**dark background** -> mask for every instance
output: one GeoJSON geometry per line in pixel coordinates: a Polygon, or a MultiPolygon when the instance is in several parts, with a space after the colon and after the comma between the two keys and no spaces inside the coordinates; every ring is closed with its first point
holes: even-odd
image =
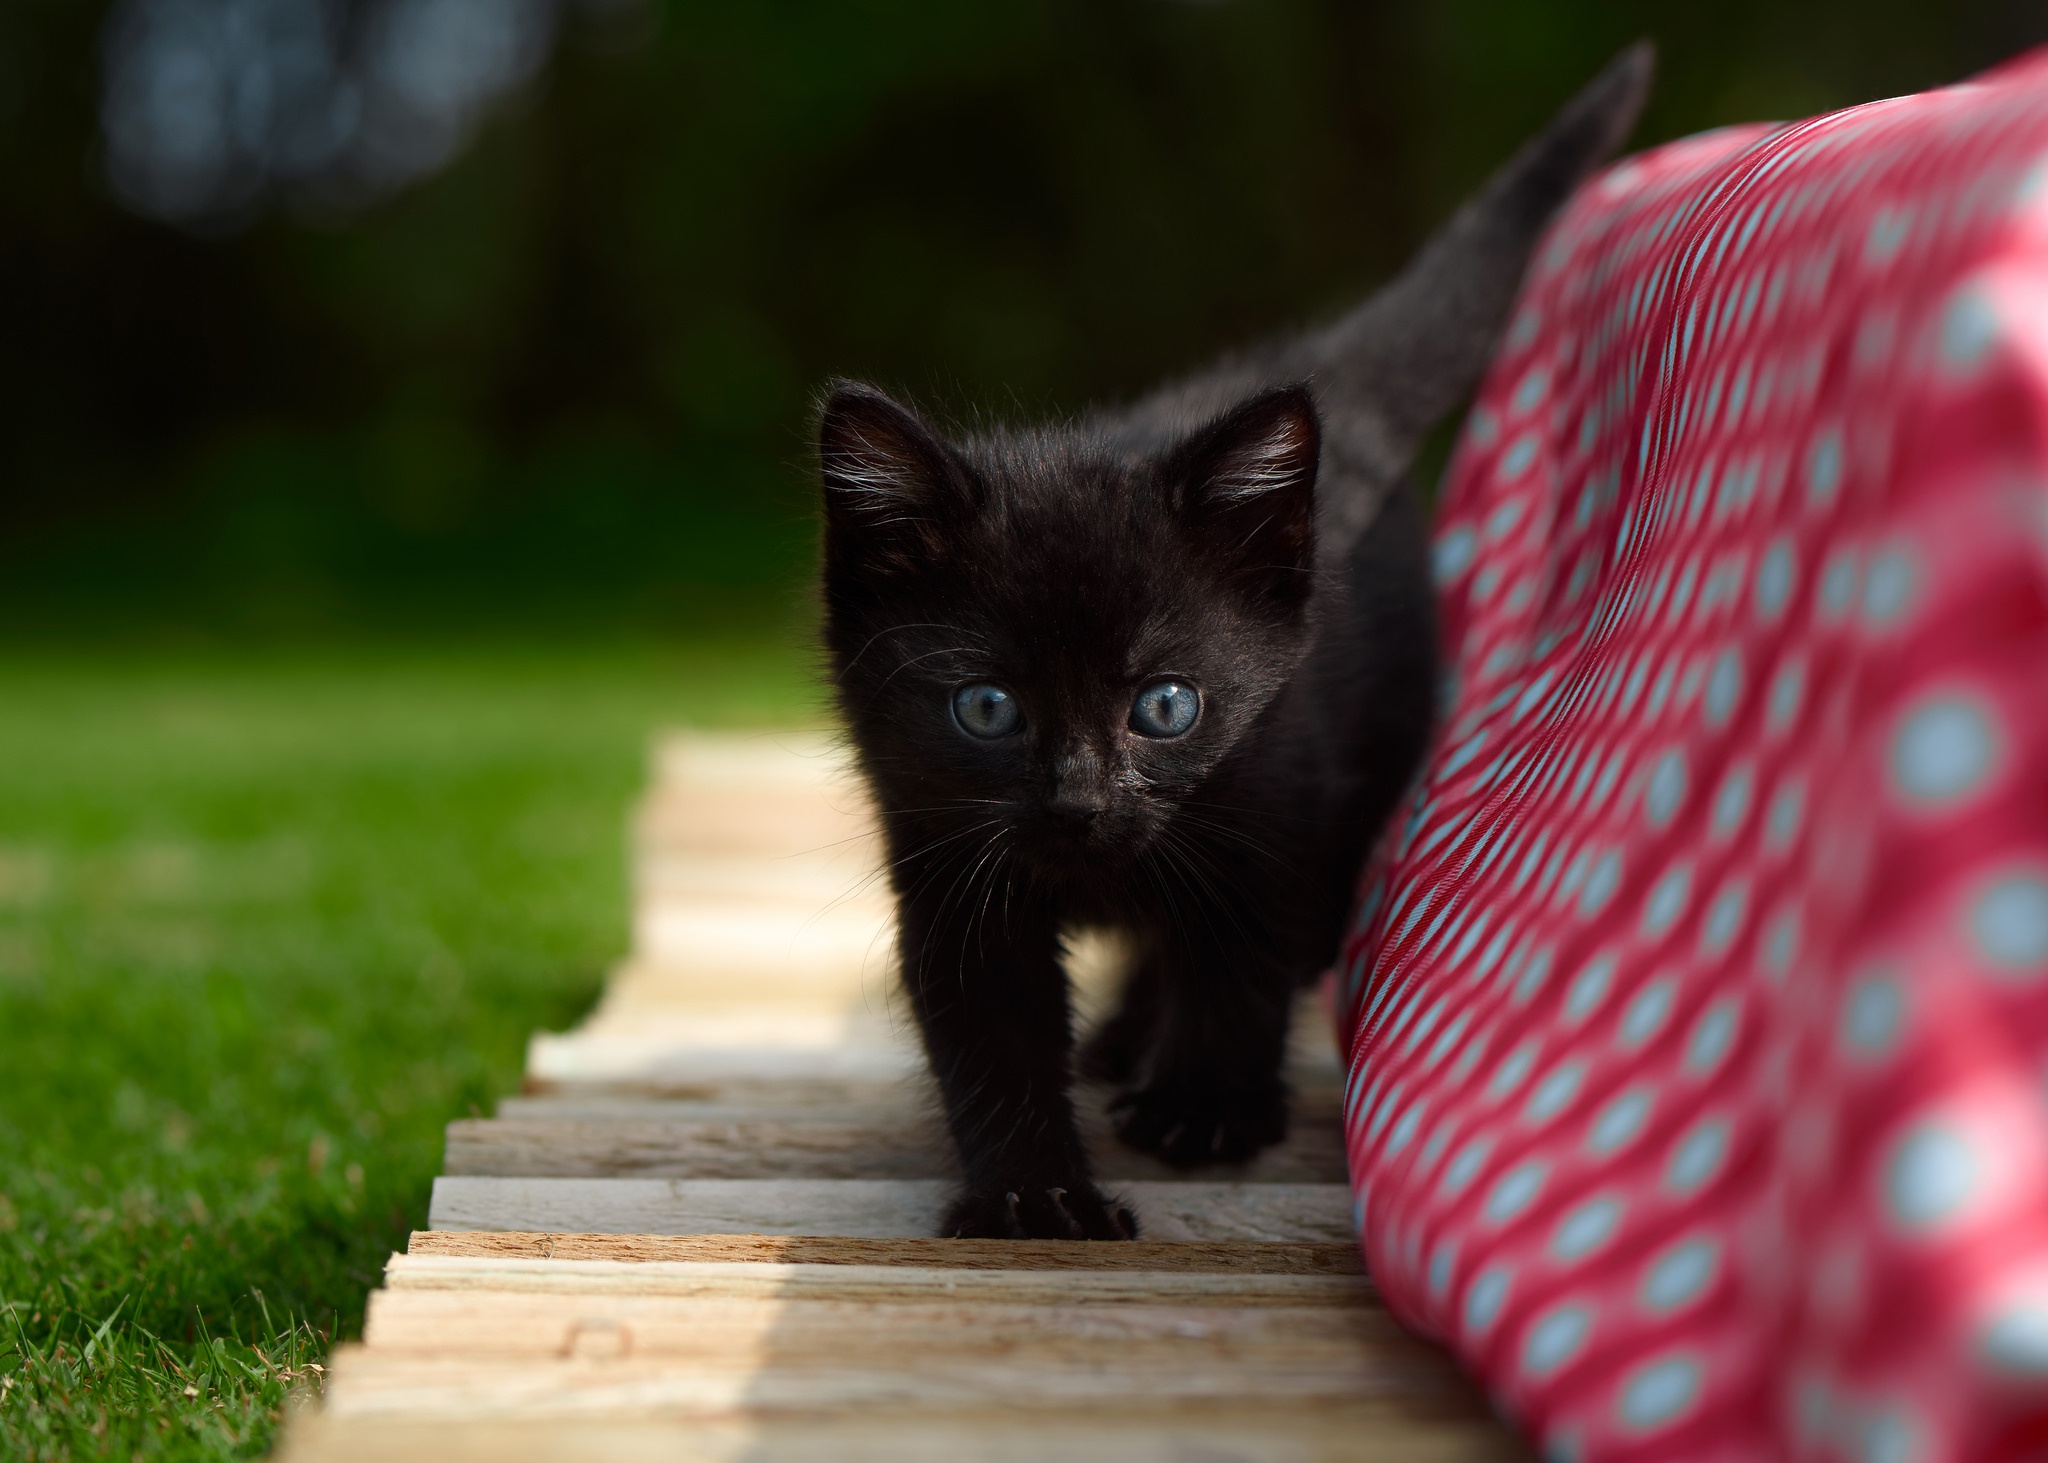
{"type": "MultiPolygon", "coordinates": [[[[0,636],[32,640],[238,641],[460,633],[704,635],[801,627],[811,542],[806,420],[813,392],[836,373],[880,378],[953,412],[1039,413],[1133,391],[1241,336],[1338,306],[1389,272],[1430,226],[1613,51],[1639,33],[1659,41],[1664,69],[1639,144],[1733,121],[1795,116],[1955,79],[2048,37],[2048,6],[2011,0],[1682,0],[1482,0],[1354,5],[1330,0],[1100,0],[1010,4],[749,0],[569,6],[536,80],[489,112],[438,172],[351,196],[282,187],[170,223],[121,202],[103,132],[107,8],[74,0],[7,0],[0,8],[0,636]]],[[[335,0],[340,25],[376,0],[335,0]]]]}

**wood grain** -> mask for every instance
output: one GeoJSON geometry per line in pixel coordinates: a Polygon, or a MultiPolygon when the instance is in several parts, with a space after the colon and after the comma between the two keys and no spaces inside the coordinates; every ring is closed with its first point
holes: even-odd
{"type": "Polygon", "coordinates": [[[1085,1242],[915,1238],[887,1239],[823,1238],[757,1235],[698,1235],[678,1236],[513,1232],[413,1231],[408,1243],[408,1257],[481,1259],[598,1260],[626,1263],[691,1262],[915,1267],[924,1269],[1145,1271],[1281,1275],[1362,1275],[1362,1261],[1355,1245],[1257,1242],[1085,1242]]]}
{"type": "Polygon", "coordinates": [[[366,1458],[382,1463],[655,1463],[1043,1463],[1052,1458],[1064,1463],[1526,1463],[1533,1455],[1496,1424],[1430,1415],[1385,1399],[1275,1407],[1249,1402],[1199,1410],[1131,1405],[1113,1412],[1046,1409],[1022,1417],[1011,1409],[963,1410],[896,1418],[762,1419],[531,1419],[512,1423],[484,1417],[450,1421],[309,1417],[293,1424],[282,1455],[286,1463],[335,1463],[366,1458]]]}
{"type": "MultiPolygon", "coordinates": [[[[733,1111],[701,1117],[498,1118],[461,1120],[448,1125],[443,1171],[451,1175],[588,1177],[767,1178],[953,1178],[957,1172],[949,1141],[931,1114],[914,1107],[835,1116],[733,1111]]],[[[1206,1177],[1252,1182],[1342,1182],[1347,1176],[1341,1129],[1333,1116],[1297,1119],[1287,1142],[1260,1154],[1250,1163],[1181,1171],[1115,1142],[1104,1114],[1089,1112],[1083,1130],[1106,1182],[1206,1177]]]]}
{"type": "Polygon", "coordinates": [[[559,1359],[347,1347],[330,1366],[329,1414],[339,1417],[520,1418],[860,1414],[885,1416],[998,1407],[1020,1411],[1081,1407],[1105,1410],[1164,1403],[1196,1409],[1242,1402],[1311,1404],[1377,1397],[1425,1414],[1485,1416],[1448,1360],[1410,1344],[1401,1354],[1371,1358],[1354,1345],[1326,1350],[1310,1345],[1252,1357],[1186,1342],[1175,1355],[1132,1346],[1121,1363],[1112,1349],[1011,1347],[1006,1354],[918,1352],[900,1367],[885,1349],[835,1361],[777,1360],[769,1348],[741,1347],[726,1364],[702,1355],[642,1355],[609,1327],[594,1324],[572,1341],[573,1354],[559,1359]]]}
{"type": "MultiPolygon", "coordinates": [[[[934,1235],[949,1186],[925,1180],[702,1180],[443,1177],[436,1179],[430,1209],[431,1229],[566,1231],[657,1234],[746,1233],[892,1238],[934,1235]]],[[[1115,1190],[1136,1210],[1145,1237],[1160,1240],[1253,1240],[1336,1243],[1351,1238],[1351,1195],[1345,1184],[1134,1183],[1115,1190]]]]}
{"type": "Polygon", "coordinates": [[[384,1272],[387,1288],[601,1296],[662,1295],[711,1299],[861,1301],[906,1303],[982,1301],[1007,1304],[1158,1304],[1170,1301],[1206,1305],[1326,1307],[1375,1304],[1371,1283],[1358,1274],[1104,1269],[990,1269],[941,1266],[791,1263],[736,1261],[607,1260],[406,1254],[390,1256],[384,1272]]]}
{"type": "MultiPolygon", "coordinates": [[[[293,1463],[347,1459],[769,1463],[1012,1463],[1051,1458],[1087,1463],[1468,1463],[1526,1457],[1443,1355],[1398,1329],[1361,1272],[1344,1175],[1338,1056],[1321,1009],[1305,998],[1288,1062],[1298,1099],[1289,1143],[1227,1174],[1173,1175],[1112,1141],[1100,1089],[1081,1089],[1076,1102],[1100,1168],[1140,1215],[1148,1238],[1124,1244],[931,1239],[952,1167],[892,980],[890,912],[870,810],[842,752],[818,735],[691,736],[661,744],[654,785],[635,817],[635,952],[579,1029],[532,1040],[524,1097],[507,1099],[496,1118],[453,1123],[430,1217],[370,1300],[364,1342],[334,1355],[323,1413],[293,1421],[283,1455],[293,1463]]],[[[1085,938],[1069,963],[1083,1020],[1105,1008],[1124,956],[1113,940],[1085,938]]]]}

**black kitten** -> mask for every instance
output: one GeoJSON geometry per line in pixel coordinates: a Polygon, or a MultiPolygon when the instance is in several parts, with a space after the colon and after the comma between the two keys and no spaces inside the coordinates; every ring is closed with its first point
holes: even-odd
{"type": "Polygon", "coordinates": [[[1421,514],[1399,481],[1421,437],[1477,380],[1536,237],[1572,188],[1627,135],[1649,84],[1650,53],[1626,52],[1465,206],[1392,285],[1337,323],[1164,390],[1128,411],[1041,429],[949,440],[875,389],[843,384],[828,398],[821,423],[827,640],[842,708],[881,811],[898,905],[902,970],[965,1171],[944,1232],[971,1236],[1131,1238],[1132,1218],[1097,1192],[1069,1100],[1073,1058],[1062,932],[1099,925],[1125,931],[1138,951],[1117,1011],[1089,1044],[1087,1068],[1120,1086],[1119,1137],[1178,1165],[1245,1158],[1285,1136],[1288,1104],[1280,1073],[1293,996],[1334,958],[1363,856],[1424,750],[1433,706],[1434,640],[1421,514]]]}

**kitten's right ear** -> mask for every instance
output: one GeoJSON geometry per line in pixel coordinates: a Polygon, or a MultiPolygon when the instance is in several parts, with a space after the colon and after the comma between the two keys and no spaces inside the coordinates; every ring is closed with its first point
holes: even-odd
{"type": "Polygon", "coordinates": [[[820,468],[830,557],[853,549],[867,568],[902,569],[927,564],[946,550],[936,511],[958,491],[958,467],[942,442],[916,416],[877,389],[858,383],[842,382],[833,389],[821,409],[819,431],[820,468]]]}

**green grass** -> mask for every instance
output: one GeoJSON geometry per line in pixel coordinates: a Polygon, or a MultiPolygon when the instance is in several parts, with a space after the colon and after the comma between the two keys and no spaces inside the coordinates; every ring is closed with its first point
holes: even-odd
{"type": "Polygon", "coordinates": [[[383,1258],[422,1222],[447,1119],[481,1111],[517,1083],[527,1034],[574,1021],[623,947],[628,909],[622,818],[644,776],[647,733],[659,725],[788,722],[812,710],[800,651],[732,646],[686,652],[487,652],[223,660],[0,656],[0,1457],[247,1457],[269,1447],[293,1390],[315,1388],[326,1348],[354,1331],[383,1258]]]}

